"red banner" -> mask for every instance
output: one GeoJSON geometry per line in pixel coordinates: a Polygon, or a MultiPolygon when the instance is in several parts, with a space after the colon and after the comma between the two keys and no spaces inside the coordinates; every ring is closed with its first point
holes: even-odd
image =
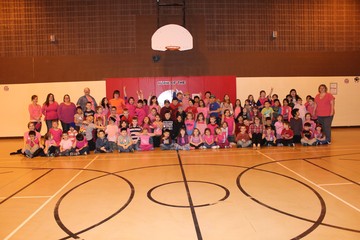
{"type": "Polygon", "coordinates": [[[163,100],[168,98],[171,102],[171,92],[177,90],[175,91],[189,92],[191,96],[194,94],[198,95],[200,93],[204,96],[205,92],[209,91],[222,101],[225,94],[229,95],[232,102],[235,103],[236,93],[236,76],[177,76],[175,77],[171,77],[127,78],[110,78],[106,79],[106,94],[109,99],[111,99],[114,90],[120,90],[121,96],[123,98],[123,87],[126,86],[126,92],[128,97],[133,96],[137,101],[137,91],[142,91],[146,100],[151,95],[155,95],[159,97],[159,103],[163,106],[163,100]]]}

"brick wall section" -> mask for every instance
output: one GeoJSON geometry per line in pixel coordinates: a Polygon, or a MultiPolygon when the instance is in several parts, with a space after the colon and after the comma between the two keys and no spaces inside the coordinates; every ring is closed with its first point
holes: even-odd
{"type": "MultiPolygon", "coordinates": [[[[354,0],[271,0],[267,1],[253,0],[186,0],[186,26],[194,37],[194,50],[184,53],[158,53],[150,50],[150,40],[152,33],[156,30],[157,16],[156,0],[74,0],[70,1],[58,0],[0,0],[0,82],[35,82],[87,80],[95,80],[107,77],[130,77],[180,75],[235,75],[239,76],[334,75],[359,75],[356,64],[360,58],[360,1],[354,0]],[[161,56],[160,62],[154,64],[151,57],[156,54],[161,56]],[[49,38],[52,33],[56,36],[57,44],[51,44],[49,38]],[[271,39],[272,31],[278,31],[277,39],[271,39]],[[16,68],[24,68],[24,72],[17,74],[16,68]],[[294,64],[284,70],[284,65],[294,64]]],[[[181,8],[172,7],[160,9],[160,20],[161,24],[182,22],[181,8]]],[[[161,0],[161,2],[175,2],[178,0],[161,0]]]]}

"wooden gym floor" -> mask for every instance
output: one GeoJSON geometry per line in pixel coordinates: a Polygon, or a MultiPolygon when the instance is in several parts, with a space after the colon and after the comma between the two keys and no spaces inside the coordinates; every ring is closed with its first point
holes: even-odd
{"type": "Polygon", "coordinates": [[[194,150],[186,152],[165,151],[139,152],[132,153],[92,154],[87,156],[28,159],[20,155],[9,156],[9,152],[14,151],[21,147],[22,140],[16,139],[0,139],[0,239],[87,239],[105,240],[114,239],[194,240],[257,239],[317,239],[360,239],[360,144],[358,140],[360,135],[360,127],[349,129],[333,129],[333,144],[328,146],[306,147],[277,147],[257,149],[194,150]]]}

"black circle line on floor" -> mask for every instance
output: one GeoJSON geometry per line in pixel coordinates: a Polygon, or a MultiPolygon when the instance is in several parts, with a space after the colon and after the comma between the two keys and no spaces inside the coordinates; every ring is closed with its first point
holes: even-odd
{"type": "MultiPolygon", "coordinates": [[[[191,183],[202,183],[214,185],[221,188],[225,191],[225,196],[213,203],[209,203],[197,205],[194,205],[195,208],[200,207],[205,207],[209,206],[214,205],[222,201],[225,201],[230,195],[230,191],[225,187],[219,184],[211,182],[203,181],[199,181],[189,180],[186,182],[191,183]]],[[[174,182],[169,182],[162,184],[156,186],[150,189],[147,194],[148,198],[152,201],[156,203],[164,206],[182,208],[188,208],[191,206],[179,205],[174,205],[165,203],[155,200],[153,196],[152,197],[152,192],[156,189],[163,186],[172,184],[177,183],[183,183],[183,181],[172,181],[174,182]]]]}
{"type": "MultiPolygon", "coordinates": [[[[315,189],[303,182],[292,177],[283,174],[272,172],[271,173],[273,174],[290,179],[304,186],[310,190],[315,194],[318,199],[320,203],[320,213],[317,220],[313,221],[313,225],[311,226],[306,230],[297,236],[291,239],[300,239],[308,235],[316,229],[323,221],[325,217],[326,213],[326,205],[324,200],[320,194],[320,193],[315,190],[315,189]]],[[[248,197],[252,200],[260,205],[270,209],[276,212],[292,217],[303,220],[307,220],[305,218],[301,217],[295,215],[281,210],[270,206],[264,203],[250,195],[241,184],[241,180],[244,175],[248,172],[255,169],[258,165],[249,168],[240,173],[236,180],[237,184],[238,187],[243,194],[248,197]]],[[[270,170],[265,172],[270,173],[270,170]]]]}
{"type": "Polygon", "coordinates": [[[78,235],[98,226],[106,222],[117,215],[127,207],[130,203],[134,197],[135,193],[135,189],[132,183],[127,179],[123,177],[113,173],[111,174],[112,173],[100,176],[89,179],[73,187],[61,196],[57,202],[54,209],[54,217],[58,225],[68,236],[60,239],[66,239],[70,238],[79,239],[78,235]],[[130,194],[128,200],[117,210],[112,214],[99,222],[92,225],[82,230],[75,232],[75,233],[69,230],[64,224],[60,218],[59,213],[59,208],[61,203],[65,198],[67,196],[73,191],[80,187],[92,181],[97,180],[100,178],[106,177],[109,176],[114,176],[119,178],[123,180],[129,185],[130,189],[130,194]]]}
{"type": "MultiPolygon", "coordinates": [[[[57,170],[83,170],[96,172],[103,173],[107,173],[103,176],[111,175],[112,174],[131,171],[144,169],[161,167],[178,166],[178,164],[168,164],[164,165],[160,165],[140,167],[129,169],[118,171],[112,173],[96,169],[73,168],[62,168],[28,167],[0,167],[0,169],[10,169],[8,168],[17,169],[22,169],[43,170],[50,170],[48,169],[57,170]]],[[[343,227],[322,222],[320,225],[347,231],[353,232],[360,233],[360,230],[343,227]]],[[[201,166],[203,165],[227,167],[244,168],[247,169],[250,167],[238,166],[240,165],[220,164],[183,164],[186,165],[194,165],[201,166]]],[[[351,155],[360,154],[358,153],[350,153],[348,154],[340,154],[334,155],[320,156],[309,158],[306,159],[319,159],[329,157],[340,156],[351,155]]],[[[271,164],[279,162],[294,161],[301,161],[304,159],[297,158],[293,158],[295,159],[290,159],[273,161],[264,163],[262,163],[262,165],[267,164],[271,164]]],[[[297,218],[305,221],[315,223],[315,221],[308,219],[302,218],[297,216],[297,218]]],[[[254,168],[257,166],[252,166],[253,170],[269,172],[272,172],[266,170],[254,168]]]]}

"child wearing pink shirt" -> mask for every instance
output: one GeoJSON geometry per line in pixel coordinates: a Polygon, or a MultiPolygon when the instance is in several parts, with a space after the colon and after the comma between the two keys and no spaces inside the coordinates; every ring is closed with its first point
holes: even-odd
{"type": "Polygon", "coordinates": [[[52,123],[52,128],[50,128],[49,133],[51,133],[57,145],[59,145],[61,141],[62,135],[62,128],[61,130],[58,126],[58,120],[53,120],[52,123]]]}
{"type": "Polygon", "coordinates": [[[207,127],[206,120],[203,114],[204,113],[199,113],[197,116],[197,118],[195,126],[198,130],[199,129],[201,135],[203,135],[205,131],[205,130],[207,127]]]}
{"type": "Polygon", "coordinates": [[[216,144],[220,147],[218,148],[229,148],[230,146],[230,144],[226,136],[226,133],[221,130],[221,128],[217,127],[215,130],[216,134],[215,139],[216,144]]]}
{"type": "Polygon", "coordinates": [[[193,118],[193,113],[188,111],[187,116],[184,123],[185,123],[186,131],[188,136],[192,135],[193,132],[195,127],[195,120],[193,118]]]}
{"type": "Polygon", "coordinates": [[[285,98],[283,101],[283,106],[281,108],[281,113],[283,116],[283,120],[284,120],[289,122],[292,117],[292,109],[289,105],[289,100],[285,98]]]}
{"type": "Polygon", "coordinates": [[[85,155],[89,154],[89,148],[88,143],[84,135],[79,133],[79,134],[76,135],[76,140],[73,146],[75,147],[75,150],[74,155],[85,155]]]}
{"type": "Polygon", "coordinates": [[[107,134],[107,138],[109,142],[110,147],[110,151],[116,151],[117,149],[117,139],[119,135],[119,128],[116,124],[116,119],[112,117],[109,118],[109,123],[106,127],[105,133],[107,134]]]}
{"type": "Polygon", "coordinates": [[[73,144],[73,141],[69,138],[67,133],[63,133],[62,135],[62,139],[59,145],[60,147],[60,156],[69,156],[71,152],[73,144]]]}
{"type": "Polygon", "coordinates": [[[57,155],[59,151],[59,148],[52,136],[51,133],[46,133],[45,136],[45,143],[44,154],[45,152],[46,156],[50,156],[52,157],[57,155]]]}
{"type": "Polygon", "coordinates": [[[211,116],[209,120],[210,122],[207,126],[207,128],[209,128],[211,132],[212,135],[215,135],[215,130],[218,126],[216,122],[216,118],[215,116],[211,116]]]}
{"type": "Polygon", "coordinates": [[[140,141],[139,150],[144,151],[149,151],[154,149],[151,137],[155,134],[149,133],[147,129],[143,129],[141,133],[142,134],[139,134],[140,141]]]}
{"type": "Polygon", "coordinates": [[[284,129],[283,118],[282,114],[281,116],[280,114],[277,118],[277,120],[274,125],[275,129],[276,137],[277,139],[281,139],[282,130],[284,129]]]}
{"type": "Polygon", "coordinates": [[[211,134],[211,130],[208,128],[207,127],[204,131],[203,139],[204,143],[204,147],[209,149],[210,148],[218,148],[217,144],[216,146],[214,135],[211,134]]]}
{"type": "Polygon", "coordinates": [[[31,158],[35,157],[35,154],[38,149],[40,149],[40,142],[38,138],[36,138],[36,132],[34,131],[29,131],[28,135],[29,137],[28,141],[27,139],[24,146],[22,150],[22,152],[26,157],[31,158]]]}
{"type": "Polygon", "coordinates": [[[143,121],[147,114],[145,109],[143,105],[143,100],[138,100],[136,110],[135,108],[135,113],[138,119],[138,124],[141,125],[143,124],[143,121]]]}
{"type": "Polygon", "coordinates": [[[191,148],[193,149],[197,149],[202,148],[204,143],[203,144],[203,140],[200,134],[200,133],[199,129],[195,128],[193,131],[193,133],[189,138],[189,143],[191,148]]]}
{"type": "Polygon", "coordinates": [[[202,100],[199,101],[199,106],[197,108],[198,116],[201,112],[202,113],[206,121],[207,120],[208,122],[209,118],[208,120],[209,116],[209,108],[205,106],[205,102],[202,100]]]}
{"type": "Polygon", "coordinates": [[[105,113],[103,111],[103,107],[101,106],[97,106],[96,109],[96,113],[94,115],[94,119],[96,119],[101,118],[102,120],[102,125],[105,126],[107,124],[106,119],[105,113]]]}
{"type": "Polygon", "coordinates": [[[114,106],[112,106],[110,112],[110,114],[108,118],[108,123],[110,118],[111,117],[115,118],[115,123],[117,126],[120,122],[120,117],[118,113],[117,115],[117,108],[114,106]]]}
{"type": "Polygon", "coordinates": [[[222,114],[222,122],[226,122],[228,126],[227,133],[228,141],[231,142],[235,142],[235,121],[233,117],[231,116],[230,111],[231,110],[227,109],[224,112],[223,116],[222,114]]]}

